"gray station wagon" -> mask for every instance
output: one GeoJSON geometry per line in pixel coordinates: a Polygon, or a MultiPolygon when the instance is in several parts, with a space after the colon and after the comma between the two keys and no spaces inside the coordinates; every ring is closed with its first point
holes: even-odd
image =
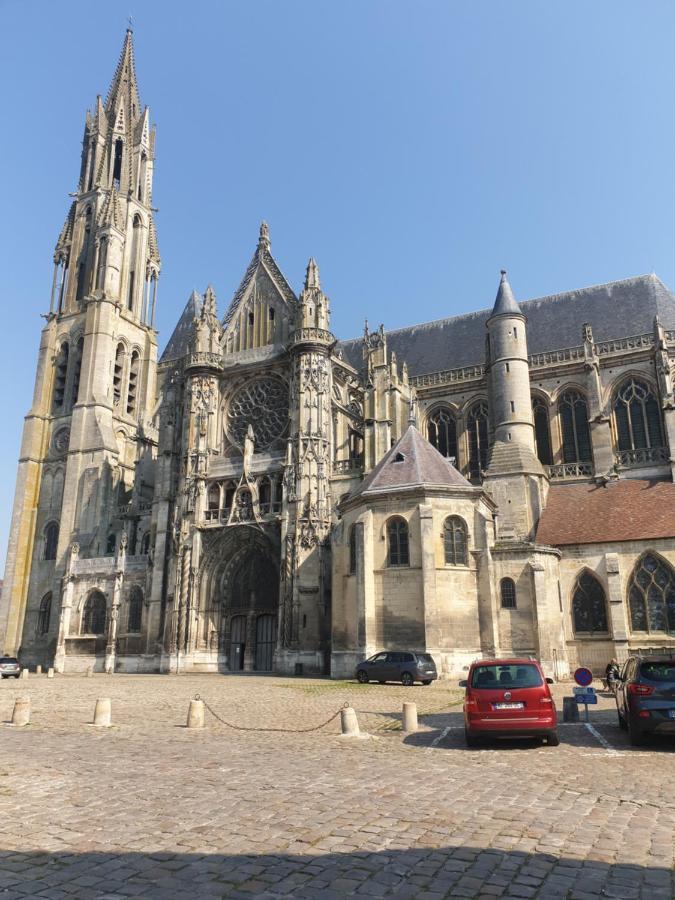
{"type": "Polygon", "coordinates": [[[438,677],[434,660],[430,654],[415,652],[391,652],[379,652],[358,665],[356,672],[356,677],[359,682],[364,684],[374,680],[382,684],[388,681],[400,682],[408,687],[417,681],[426,686],[438,677]]]}
{"type": "Polygon", "coordinates": [[[0,678],[10,677],[19,678],[21,671],[21,667],[16,657],[0,657],[0,678]]]}

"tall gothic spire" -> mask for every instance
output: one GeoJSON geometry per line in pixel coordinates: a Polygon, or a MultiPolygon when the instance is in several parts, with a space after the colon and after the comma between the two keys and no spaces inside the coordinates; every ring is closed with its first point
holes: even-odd
{"type": "Polygon", "coordinates": [[[132,29],[128,28],[126,32],[125,38],[118,64],[105,100],[105,111],[110,119],[119,115],[119,106],[124,103],[124,113],[128,120],[134,119],[139,115],[141,108],[135,69],[132,29]]]}

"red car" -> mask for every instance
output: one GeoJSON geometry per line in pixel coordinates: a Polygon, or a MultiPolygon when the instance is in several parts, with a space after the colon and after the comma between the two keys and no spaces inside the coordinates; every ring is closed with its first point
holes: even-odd
{"type": "Polygon", "coordinates": [[[553,680],[545,677],[540,665],[536,660],[524,659],[502,659],[475,661],[470,667],[467,679],[458,684],[466,689],[464,704],[465,734],[468,747],[476,746],[480,738],[523,737],[539,737],[545,739],[548,745],[555,746],[559,744],[556,709],[549,687],[553,680]]]}

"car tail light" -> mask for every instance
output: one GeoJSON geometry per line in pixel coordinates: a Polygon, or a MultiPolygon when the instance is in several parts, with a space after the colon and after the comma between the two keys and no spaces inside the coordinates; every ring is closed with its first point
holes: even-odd
{"type": "Polygon", "coordinates": [[[648,685],[637,683],[630,683],[628,686],[628,690],[629,694],[640,696],[646,696],[650,695],[654,692],[654,688],[648,685]]]}
{"type": "Polygon", "coordinates": [[[468,694],[465,700],[465,707],[475,707],[477,706],[477,702],[476,698],[468,694]]]}
{"type": "Polygon", "coordinates": [[[647,710],[640,710],[638,713],[638,717],[647,718],[651,717],[650,716],[650,712],[647,710]]]}
{"type": "Polygon", "coordinates": [[[553,703],[553,702],[552,698],[544,696],[540,698],[540,705],[549,705],[553,703]]]}

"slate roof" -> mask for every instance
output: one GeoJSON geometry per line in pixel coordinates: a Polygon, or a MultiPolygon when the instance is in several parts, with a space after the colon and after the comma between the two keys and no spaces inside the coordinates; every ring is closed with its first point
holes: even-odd
{"type": "Polygon", "coordinates": [[[160,358],[160,362],[180,358],[186,354],[193,329],[193,320],[200,315],[203,302],[203,298],[197,291],[193,290],[166,346],[160,358]]]}
{"type": "Polygon", "coordinates": [[[427,486],[439,486],[474,489],[472,485],[420,433],[415,426],[410,425],[407,430],[369,474],[354,493],[349,496],[350,501],[359,496],[367,496],[378,493],[427,486]]]}
{"type": "MultiPolygon", "coordinates": [[[[656,275],[650,274],[520,302],[520,311],[527,316],[528,349],[531,354],[577,346],[582,343],[581,326],[587,322],[591,324],[595,341],[602,341],[652,332],[654,317],[658,315],[665,328],[675,328],[675,296],[656,275]]],[[[399,362],[406,360],[410,375],[418,375],[466,366],[484,364],[486,323],[492,311],[484,310],[386,332],[388,349],[396,353],[399,362]]],[[[358,370],[363,368],[362,337],[339,343],[346,360],[358,370]]]]}
{"type": "Polygon", "coordinates": [[[664,481],[622,479],[603,486],[590,484],[558,485],[550,487],[546,508],[539,522],[536,539],[538,543],[557,546],[666,538],[675,536],[675,483],[664,481]]]}

